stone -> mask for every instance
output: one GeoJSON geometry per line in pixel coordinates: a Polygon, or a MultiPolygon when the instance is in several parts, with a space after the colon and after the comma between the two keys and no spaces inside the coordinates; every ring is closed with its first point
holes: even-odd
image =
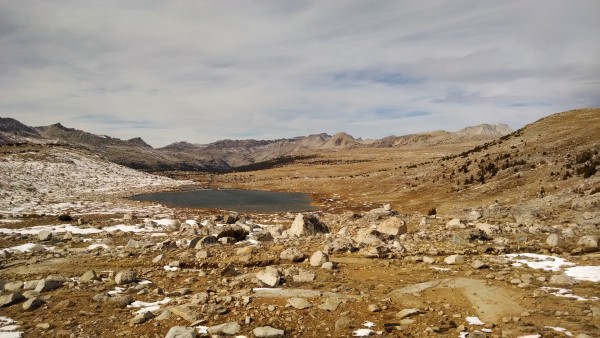
{"type": "Polygon", "coordinates": [[[4,290],[8,292],[13,292],[18,291],[24,288],[24,283],[21,281],[14,281],[12,282],[8,282],[5,284],[4,285],[4,290]]]}
{"type": "Polygon", "coordinates": [[[165,338],[195,338],[199,337],[199,335],[196,329],[192,327],[176,326],[170,328],[165,338]]]}
{"type": "Polygon", "coordinates": [[[297,237],[301,237],[315,235],[321,233],[328,233],[329,231],[328,227],[319,220],[315,215],[311,214],[303,214],[299,213],[296,217],[291,226],[287,231],[288,236],[297,237]]]}
{"type": "Polygon", "coordinates": [[[118,308],[125,308],[134,301],[132,296],[131,295],[123,294],[118,294],[108,299],[109,303],[118,308]]]}
{"type": "Polygon", "coordinates": [[[467,226],[458,218],[454,218],[446,223],[446,229],[459,229],[464,228],[467,226]]]}
{"type": "Polygon", "coordinates": [[[205,236],[199,239],[193,248],[197,249],[201,249],[205,247],[215,245],[219,243],[217,237],[212,235],[208,235],[210,236],[205,236]]]}
{"type": "Polygon", "coordinates": [[[261,327],[257,327],[253,329],[253,333],[255,337],[281,337],[285,335],[285,331],[268,326],[263,326],[261,327]]]}
{"type": "Polygon", "coordinates": [[[576,283],[576,281],[574,278],[561,274],[556,274],[550,277],[549,284],[554,285],[572,285],[576,283]]]}
{"type": "Polygon", "coordinates": [[[480,260],[476,260],[471,263],[472,268],[477,269],[485,269],[489,268],[489,265],[484,262],[480,260]]]}
{"type": "Polygon", "coordinates": [[[393,211],[389,210],[387,210],[384,208],[377,208],[369,211],[362,217],[369,222],[373,222],[383,218],[386,217],[393,215],[393,211]]]}
{"type": "Polygon", "coordinates": [[[287,299],[287,303],[291,306],[296,309],[304,309],[308,308],[312,306],[312,304],[304,298],[294,297],[295,298],[291,298],[287,299]]]}
{"type": "Polygon", "coordinates": [[[22,308],[23,306],[23,310],[28,311],[34,310],[40,307],[43,303],[43,302],[40,298],[36,297],[29,299],[23,303],[22,308]]]}
{"type": "Polygon", "coordinates": [[[326,298],[324,302],[318,306],[320,309],[328,311],[336,311],[342,301],[338,298],[326,298]]]}
{"type": "Polygon", "coordinates": [[[483,231],[489,236],[491,236],[501,233],[500,228],[498,225],[494,225],[485,223],[477,223],[475,226],[476,229],[483,231]]]}
{"type": "Polygon", "coordinates": [[[74,306],[73,302],[68,299],[66,299],[56,304],[52,309],[55,311],[63,311],[74,306]]]}
{"type": "Polygon", "coordinates": [[[398,236],[407,233],[407,226],[405,222],[401,219],[397,217],[392,217],[385,220],[377,226],[377,230],[382,233],[394,236],[398,236]]]}
{"type": "Polygon", "coordinates": [[[334,263],[330,261],[326,262],[324,262],[321,266],[322,269],[329,270],[333,270],[335,267],[334,263]]]}
{"type": "Polygon", "coordinates": [[[88,270],[80,277],[79,282],[92,282],[98,280],[99,280],[95,271],[93,270],[88,270]]]}
{"type": "Polygon", "coordinates": [[[20,302],[25,300],[25,298],[22,294],[14,292],[3,296],[0,296],[0,307],[4,307],[12,305],[20,302]]]}
{"type": "Polygon", "coordinates": [[[272,287],[279,285],[280,281],[280,277],[281,275],[278,269],[275,268],[271,266],[267,266],[264,270],[256,274],[256,276],[259,281],[267,286],[272,287]]]}
{"type": "Polygon", "coordinates": [[[376,304],[369,304],[367,309],[368,309],[369,312],[377,312],[381,311],[381,308],[376,304]]]}
{"type": "Polygon", "coordinates": [[[49,241],[52,239],[53,235],[51,231],[47,230],[43,230],[38,233],[38,239],[41,241],[49,241]]]}
{"type": "Polygon", "coordinates": [[[151,245],[151,244],[144,241],[140,241],[132,239],[129,239],[129,240],[126,246],[125,247],[126,250],[131,250],[142,249],[151,245]]]}
{"type": "Polygon", "coordinates": [[[280,254],[280,259],[295,262],[300,262],[304,260],[306,256],[299,249],[295,247],[291,247],[284,249],[280,254]]]}
{"type": "Polygon", "coordinates": [[[310,282],[314,281],[315,277],[316,277],[315,274],[309,271],[301,269],[297,274],[292,275],[292,278],[294,282],[302,283],[303,282],[310,282]]]}
{"type": "Polygon", "coordinates": [[[231,225],[224,227],[219,231],[217,235],[217,239],[226,238],[224,237],[234,238],[235,242],[245,240],[249,234],[247,230],[242,227],[238,225],[231,225]]]}
{"type": "Polygon", "coordinates": [[[115,283],[118,285],[128,284],[133,282],[137,280],[137,275],[135,271],[129,270],[125,270],[118,272],[115,276],[115,283]]]}
{"type": "Polygon", "coordinates": [[[589,235],[585,235],[587,236],[583,236],[578,240],[577,245],[578,245],[584,248],[590,249],[594,249],[598,248],[598,238],[597,236],[589,235]]]}
{"type": "Polygon", "coordinates": [[[199,318],[198,314],[192,309],[189,306],[185,305],[181,305],[174,307],[170,308],[171,313],[191,323],[192,323],[198,320],[199,318]]]}
{"type": "Polygon", "coordinates": [[[557,234],[550,234],[546,239],[546,244],[550,246],[551,247],[555,247],[559,245],[560,238],[559,237],[557,234]]]}
{"type": "Polygon", "coordinates": [[[63,240],[68,241],[72,240],[74,238],[73,234],[69,231],[68,231],[64,233],[62,237],[63,240]]]}
{"type": "Polygon", "coordinates": [[[406,318],[419,314],[423,313],[423,311],[419,309],[413,308],[407,308],[409,309],[404,309],[401,311],[395,314],[395,317],[399,319],[402,319],[406,318]]]}
{"type": "Polygon", "coordinates": [[[328,253],[333,253],[352,252],[357,250],[357,249],[351,239],[344,236],[344,237],[337,238],[332,242],[324,246],[324,251],[328,253]]]}
{"type": "Polygon", "coordinates": [[[345,316],[341,316],[341,317],[337,319],[334,325],[335,331],[346,331],[351,327],[353,322],[349,317],[345,316]]]}
{"type": "Polygon", "coordinates": [[[468,213],[467,218],[468,221],[474,221],[479,219],[483,217],[482,213],[480,211],[476,210],[473,210],[468,213]]]}
{"type": "Polygon", "coordinates": [[[444,261],[446,264],[451,265],[462,264],[464,261],[464,257],[460,255],[450,255],[445,258],[444,261]]]}
{"type": "Polygon", "coordinates": [[[209,327],[208,329],[208,333],[212,335],[226,334],[227,335],[235,335],[241,331],[241,326],[236,322],[229,322],[231,323],[226,323],[214,326],[209,327]]]}
{"type": "Polygon", "coordinates": [[[144,311],[140,313],[139,313],[132,319],[129,321],[130,326],[144,323],[154,317],[154,314],[150,311],[144,311]]]}
{"type": "Polygon", "coordinates": [[[329,258],[327,254],[321,251],[316,251],[311,255],[310,260],[310,265],[316,267],[322,266],[322,264],[329,261],[329,258]]]}
{"type": "Polygon", "coordinates": [[[239,214],[234,212],[228,212],[223,215],[223,222],[227,224],[234,224],[238,221],[239,217],[239,214]]]}
{"type": "Polygon", "coordinates": [[[52,291],[62,286],[62,282],[58,280],[50,279],[46,278],[38,283],[35,289],[35,291],[40,292],[52,291]]]}

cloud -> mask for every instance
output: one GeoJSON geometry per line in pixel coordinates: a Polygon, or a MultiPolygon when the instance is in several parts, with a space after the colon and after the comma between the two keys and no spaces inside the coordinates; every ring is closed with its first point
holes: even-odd
{"type": "Polygon", "coordinates": [[[127,139],[140,136],[155,147],[181,140],[203,143],[226,138],[282,138],[313,133],[345,131],[357,137],[378,137],[438,129],[455,130],[478,123],[507,123],[515,129],[551,113],[600,103],[597,90],[600,86],[600,35],[596,22],[600,5],[595,1],[564,2],[560,1],[439,1],[413,2],[391,1],[211,1],[101,1],[84,3],[76,0],[3,2],[0,14],[0,116],[10,116],[32,126],[61,122],[67,126],[127,139]]]}

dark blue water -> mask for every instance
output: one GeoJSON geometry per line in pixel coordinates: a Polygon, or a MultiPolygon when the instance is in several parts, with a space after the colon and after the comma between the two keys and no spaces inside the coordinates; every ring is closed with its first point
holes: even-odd
{"type": "Polygon", "coordinates": [[[157,202],[174,207],[206,208],[211,209],[220,209],[244,212],[262,212],[266,213],[283,212],[299,212],[303,211],[316,210],[317,208],[310,205],[312,201],[309,194],[299,193],[275,192],[264,191],[227,189],[225,190],[200,190],[176,192],[164,192],[133,196],[131,199],[139,201],[146,201],[157,202]]]}

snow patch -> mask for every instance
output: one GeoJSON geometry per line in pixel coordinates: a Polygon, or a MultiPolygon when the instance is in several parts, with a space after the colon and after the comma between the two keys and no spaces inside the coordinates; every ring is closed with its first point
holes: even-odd
{"type": "Polygon", "coordinates": [[[577,280],[585,281],[598,282],[600,281],[600,266],[576,266],[565,269],[565,275],[569,276],[577,280]]]}
{"type": "Polygon", "coordinates": [[[512,266],[519,266],[526,265],[531,268],[538,269],[542,269],[548,271],[560,271],[562,266],[575,266],[575,264],[567,261],[560,257],[529,253],[521,253],[519,254],[510,254],[504,255],[507,259],[514,262],[512,266]]]}
{"type": "Polygon", "coordinates": [[[134,313],[137,314],[149,311],[152,312],[159,310],[161,305],[164,305],[170,303],[172,298],[166,297],[162,300],[154,302],[150,302],[136,301],[127,306],[127,308],[140,308],[140,310],[139,310],[134,313]]]}
{"type": "Polygon", "coordinates": [[[465,320],[469,323],[467,324],[474,325],[485,325],[485,323],[481,321],[478,317],[466,317],[465,320]]]}
{"type": "Polygon", "coordinates": [[[600,299],[600,298],[596,297],[586,298],[581,296],[575,295],[574,295],[570,289],[561,288],[547,287],[540,287],[541,290],[556,296],[565,298],[569,298],[574,299],[580,301],[585,301],[590,300],[595,301],[600,299]]]}
{"type": "Polygon", "coordinates": [[[550,329],[555,331],[558,332],[564,333],[565,335],[570,337],[574,335],[569,331],[566,329],[561,327],[545,326],[543,327],[546,329],[550,329]]]}
{"type": "Polygon", "coordinates": [[[7,317],[1,316],[0,317],[0,338],[20,338],[23,336],[23,332],[17,330],[19,326],[18,326],[16,321],[7,317]]]}

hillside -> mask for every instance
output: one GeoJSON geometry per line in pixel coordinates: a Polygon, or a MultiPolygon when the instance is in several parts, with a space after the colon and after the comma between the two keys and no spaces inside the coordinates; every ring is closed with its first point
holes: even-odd
{"type": "Polygon", "coordinates": [[[600,139],[600,109],[582,109],[552,115],[496,140],[480,143],[474,142],[436,143],[448,133],[439,132],[389,139],[380,147],[347,149],[343,152],[324,152],[315,157],[270,170],[218,176],[217,185],[274,190],[306,191],[330,198],[334,196],[357,207],[366,203],[391,203],[398,207],[424,212],[431,208],[451,209],[457,205],[474,207],[492,204],[496,201],[514,204],[544,195],[559,195],[577,190],[587,191],[598,187],[598,175],[594,174],[599,163],[600,139]],[[409,146],[397,146],[402,142],[409,146]]]}

